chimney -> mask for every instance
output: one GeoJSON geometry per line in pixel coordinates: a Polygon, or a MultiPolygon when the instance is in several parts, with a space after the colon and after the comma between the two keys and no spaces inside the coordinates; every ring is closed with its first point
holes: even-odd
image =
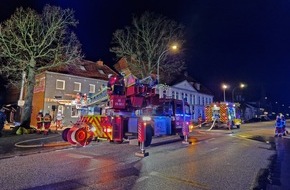
{"type": "Polygon", "coordinates": [[[103,64],[104,66],[103,61],[100,60],[96,62],[97,64],[97,66],[103,66],[103,64]]]}

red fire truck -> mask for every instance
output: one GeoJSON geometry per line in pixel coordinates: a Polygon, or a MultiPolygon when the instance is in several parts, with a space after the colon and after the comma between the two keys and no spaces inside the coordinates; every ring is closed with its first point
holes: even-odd
{"type": "Polygon", "coordinates": [[[96,105],[101,102],[105,102],[107,107],[103,107],[104,114],[84,115],[81,117],[80,121],[76,127],[63,132],[63,138],[73,144],[87,145],[93,138],[102,139],[104,138],[113,142],[122,143],[124,139],[133,138],[137,138],[140,133],[140,129],[144,129],[145,136],[144,145],[146,147],[150,145],[153,136],[172,135],[178,135],[183,139],[184,135],[188,135],[190,120],[190,111],[188,103],[186,101],[163,97],[164,98],[159,98],[159,94],[156,93],[156,85],[152,83],[152,79],[145,83],[144,80],[133,79],[129,77],[111,76],[107,86],[103,91],[91,97],[89,102],[89,106],[96,105]],[[94,128],[94,132],[89,131],[94,128]]]}

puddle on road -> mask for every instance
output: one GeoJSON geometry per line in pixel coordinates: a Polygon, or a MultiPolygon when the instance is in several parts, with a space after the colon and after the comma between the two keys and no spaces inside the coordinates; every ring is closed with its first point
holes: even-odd
{"type": "Polygon", "coordinates": [[[271,137],[255,136],[251,136],[253,137],[248,137],[248,139],[255,140],[262,142],[264,142],[270,144],[271,148],[269,149],[277,151],[276,152],[276,153],[269,158],[270,163],[269,164],[267,168],[264,168],[260,170],[255,181],[254,190],[269,189],[269,186],[280,187],[281,187],[281,171],[282,163],[285,158],[285,153],[290,150],[286,150],[285,145],[289,146],[290,142],[288,139],[279,138],[271,137]]]}
{"type": "Polygon", "coordinates": [[[270,137],[255,135],[257,136],[251,136],[247,137],[248,139],[255,140],[260,142],[264,142],[265,143],[270,144],[270,150],[276,150],[275,139],[274,137],[270,137]]]}

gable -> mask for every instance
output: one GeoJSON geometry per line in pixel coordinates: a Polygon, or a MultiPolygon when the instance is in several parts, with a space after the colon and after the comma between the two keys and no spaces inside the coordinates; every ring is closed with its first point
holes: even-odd
{"type": "Polygon", "coordinates": [[[184,90],[188,91],[197,92],[197,90],[186,80],[183,81],[176,84],[172,85],[173,88],[176,88],[180,90],[184,90]]]}

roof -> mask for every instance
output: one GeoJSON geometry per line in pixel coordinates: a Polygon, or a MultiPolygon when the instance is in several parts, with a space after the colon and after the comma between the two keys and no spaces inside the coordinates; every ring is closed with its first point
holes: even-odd
{"type": "Polygon", "coordinates": [[[75,65],[74,64],[57,67],[48,69],[48,71],[56,72],[60,73],[67,74],[84,77],[91,78],[108,80],[108,75],[110,74],[117,75],[117,73],[108,66],[103,63],[103,61],[99,61],[95,62],[87,60],[81,60],[81,61],[79,64],[75,65]]]}

